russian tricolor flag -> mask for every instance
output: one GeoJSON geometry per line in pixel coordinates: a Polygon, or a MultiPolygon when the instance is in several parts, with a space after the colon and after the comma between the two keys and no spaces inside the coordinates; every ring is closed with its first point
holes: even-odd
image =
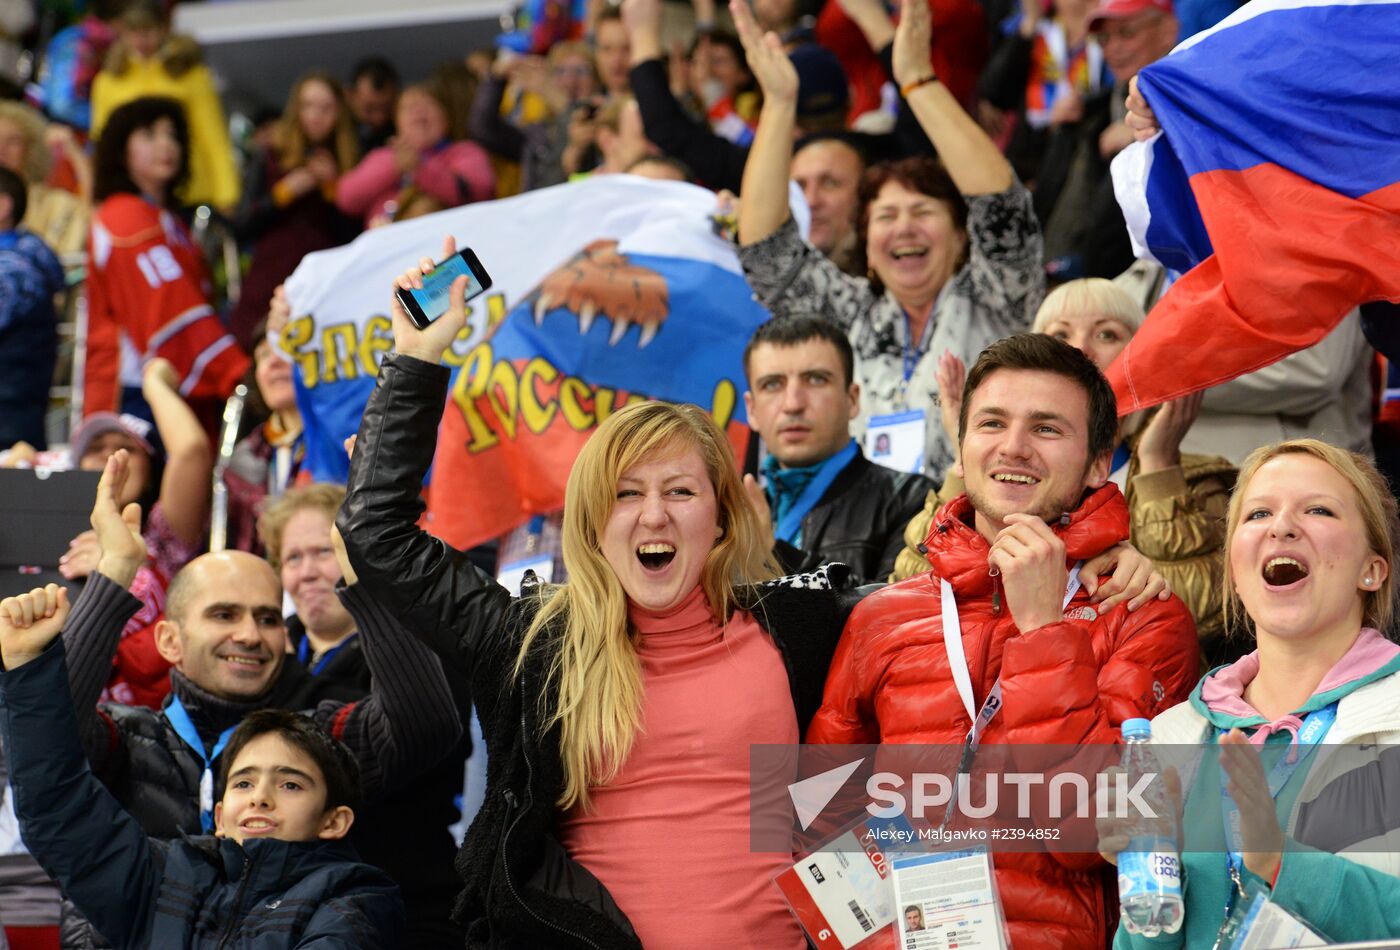
{"type": "Polygon", "coordinates": [[[1373,300],[1400,301],[1400,0],[1253,0],[1215,27],[1191,38],[1139,75],[1139,88],[1156,115],[1164,132],[1123,152],[1113,163],[1114,186],[1138,252],[1182,273],[1108,373],[1124,414],[1232,379],[1318,342],[1355,306],[1373,300]]]}

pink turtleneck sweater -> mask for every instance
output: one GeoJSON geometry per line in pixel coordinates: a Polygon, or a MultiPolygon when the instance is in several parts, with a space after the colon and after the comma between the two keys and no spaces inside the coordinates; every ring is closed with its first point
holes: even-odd
{"type": "Polygon", "coordinates": [[[571,856],[600,879],[629,918],[644,946],[663,950],[731,948],[797,949],[805,945],[802,933],[771,879],[792,862],[786,855],[752,852],[749,837],[750,791],[749,766],[750,744],[796,744],[800,739],[787,675],[779,650],[750,614],[737,611],[724,629],[715,624],[701,587],[678,606],[661,614],[631,607],[643,680],[642,728],[621,771],[611,785],[591,788],[589,809],[573,809],[559,819],[560,838],[571,856]]]}

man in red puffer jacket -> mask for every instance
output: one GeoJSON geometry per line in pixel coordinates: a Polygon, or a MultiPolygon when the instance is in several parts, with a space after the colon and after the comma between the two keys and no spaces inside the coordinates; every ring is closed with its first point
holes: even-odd
{"type": "MultiPolygon", "coordinates": [[[[1071,578],[1071,568],[1128,538],[1129,517],[1121,492],[1108,479],[1117,426],[1115,397],[1099,370],[1081,352],[1047,335],[1023,334],[1000,341],[985,350],[967,377],[960,421],[960,465],[968,491],[939,510],[924,547],[933,570],[867,596],[850,617],[831,667],[821,708],[806,734],[808,744],[910,743],[962,746],[977,712],[999,679],[1002,706],[981,733],[980,744],[1062,744],[1113,743],[1123,719],[1153,716],[1186,698],[1198,675],[1194,623],[1179,599],[1155,600],[1133,612],[1121,603],[1100,615],[1071,578]],[[964,659],[950,657],[941,626],[945,593],[955,604],[964,659]],[[955,663],[968,671],[972,696],[962,695],[954,675],[955,663]]],[[[1101,950],[1108,942],[1109,909],[1103,886],[1103,860],[1096,854],[996,853],[994,857],[998,886],[1015,950],[1101,950]]]]}

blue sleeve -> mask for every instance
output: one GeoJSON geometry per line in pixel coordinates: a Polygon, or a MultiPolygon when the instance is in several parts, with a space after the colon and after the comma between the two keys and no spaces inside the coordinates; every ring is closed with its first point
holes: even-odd
{"type": "Polygon", "coordinates": [[[1298,846],[1290,841],[1290,849],[1285,853],[1272,895],[1274,902],[1299,917],[1334,941],[1361,941],[1400,937],[1400,921],[1396,918],[1394,909],[1400,906],[1400,878],[1341,856],[1311,849],[1292,850],[1298,846]]]}
{"type": "Polygon", "coordinates": [[[0,672],[0,737],[6,750],[15,809],[24,843],[36,859],[90,921],[117,948],[148,946],[159,887],[164,853],[92,774],[79,741],[77,723],[68,689],[64,649],[60,639],[40,656],[15,670],[0,672]]]}

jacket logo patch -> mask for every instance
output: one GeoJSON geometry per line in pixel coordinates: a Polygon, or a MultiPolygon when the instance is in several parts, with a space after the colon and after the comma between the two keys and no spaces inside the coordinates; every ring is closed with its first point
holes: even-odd
{"type": "Polygon", "coordinates": [[[1154,680],[1152,686],[1152,691],[1155,701],[1160,704],[1163,700],[1165,696],[1165,690],[1163,685],[1158,681],[1154,680]]]}
{"type": "Polygon", "coordinates": [[[1095,608],[1088,606],[1082,606],[1068,609],[1064,615],[1065,619],[1072,620],[1094,621],[1098,619],[1098,613],[1095,608]]]}

